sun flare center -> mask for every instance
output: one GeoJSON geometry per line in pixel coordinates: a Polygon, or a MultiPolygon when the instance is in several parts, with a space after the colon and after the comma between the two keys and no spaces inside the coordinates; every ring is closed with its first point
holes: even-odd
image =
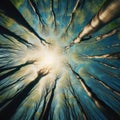
{"type": "Polygon", "coordinates": [[[57,72],[57,73],[61,71],[63,71],[63,69],[64,69],[66,65],[65,65],[67,60],[66,59],[64,52],[61,48],[57,46],[52,46],[54,47],[50,46],[51,47],[42,46],[42,47],[40,46],[37,50],[33,51],[35,52],[30,54],[32,55],[28,56],[31,57],[32,60],[35,60],[34,64],[37,71],[42,70],[40,69],[51,72],[52,71],[57,72]]]}

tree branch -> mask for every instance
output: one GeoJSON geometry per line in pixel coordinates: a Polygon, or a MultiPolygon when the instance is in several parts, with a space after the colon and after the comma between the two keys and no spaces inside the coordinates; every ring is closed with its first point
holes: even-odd
{"type": "Polygon", "coordinates": [[[118,33],[119,35],[120,31],[120,27],[118,28],[116,28],[104,34],[97,36],[96,39],[97,40],[105,39],[106,38],[118,33]]]}
{"type": "Polygon", "coordinates": [[[98,12],[84,28],[79,34],[77,38],[73,40],[74,45],[76,43],[80,43],[80,41],[82,41],[84,37],[88,36],[95,32],[101,28],[103,27],[114,19],[118,18],[120,15],[120,0],[107,0],[98,12]]]}

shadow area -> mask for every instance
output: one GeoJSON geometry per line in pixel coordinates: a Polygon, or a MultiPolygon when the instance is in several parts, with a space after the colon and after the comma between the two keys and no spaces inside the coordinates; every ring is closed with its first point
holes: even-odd
{"type": "Polygon", "coordinates": [[[10,119],[15,113],[18,107],[22,102],[28,95],[32,88],[34,88],[37,83],[38,83],[41,78],[48,74],[48,73],[43,74],[41,73],[40,73],[37,78],[26,86],[21,92],[11,99],[12,101],[4,108],[0,111],[0,118],[3,120],[10,120],[10,119]]]}

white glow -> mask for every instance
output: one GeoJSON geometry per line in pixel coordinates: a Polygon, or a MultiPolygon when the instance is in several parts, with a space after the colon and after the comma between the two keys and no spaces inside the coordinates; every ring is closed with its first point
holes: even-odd
{"type": "Polygon", "coordinates": [[[27,55],[27,59],[36,61],[34,63],[37,73],[39,71],[46,72],[44,73],[49,72],[53,72],[57,73],[61,71],[63,71],[64,67],[65,69],[65,64],[66,60],[65,55],[64,55],[62,50],[59,48],[54,46],[54,47],[41,46],[37,48],[37,49],[29,51],[28,52],[32,54],[28,56],[27,55]]]}
{"type": "Polygon", "coordinates": [[[60,58],[58,57],[57,53],[54,52],[56,51],[46,50],[43,52],[41,53],[43,53],[43,57],[40,59],[42,60],[41,63],[43,66],[44,68],[44,66],[49,67],[50,67],[56,64],[57,60],[58,62],[60,58]]]}

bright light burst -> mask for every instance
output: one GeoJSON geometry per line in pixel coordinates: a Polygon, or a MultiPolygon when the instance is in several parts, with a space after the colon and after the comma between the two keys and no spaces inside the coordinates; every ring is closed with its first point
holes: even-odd
{"type": "Polygon", "coordinates": [[[46,71],[53,72],[57,74],[57,73],[61,73],[62,72],[66,69],[67,59],[65,55],[63,50],[59,47],[54,45],[55,46],[51,45],[47,45],[49,46],[41,46],[35,51],[33,51],[35,52],[31,54],[32,58],[36,59],[33,61],[35,61],[34,64],[36,67],[36,69],[42,69],[42,70],[44,69],[46,71]]]}

